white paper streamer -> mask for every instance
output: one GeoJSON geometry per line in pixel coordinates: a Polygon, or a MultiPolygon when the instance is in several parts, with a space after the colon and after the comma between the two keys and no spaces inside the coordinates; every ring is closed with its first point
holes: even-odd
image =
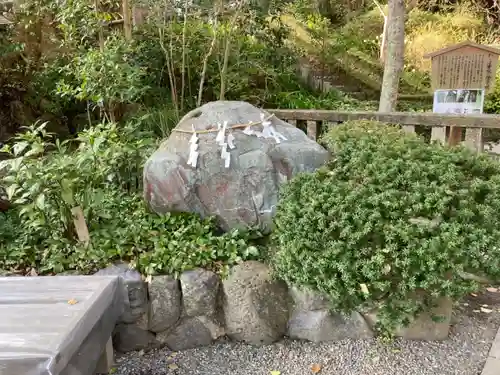
{"type": "Polygon", "coordinates": [[[272,125],[270,128],[272,137],[274,138],[277,144],[281,143],[281,139],[282,140],[286,141],[288,139],[276,130],[272,125]]]}
{"type": "Polygon", "coordinates": [[[199,139],[194,128],[194,124],[192,127],[193,132],[192,137],[191,137],[189,142],[192,144],[196,144],[197,143],[199,139]]]}
{"type": "Polygon", "coordinates": [[[191,167],[196,168],[197,166],[197,161],[199,154],[199,152],[192,150],[191,150],[187,164],[193,166],[191,167]]]}
{"type": "Polygon", "coordinates": [[[231,150],[235,148],[234,142],[235,138],[232,133],[229,133],[227,137],[227,143],[229,147],[231,150]]]}
{"type": "Polygon", "coordinates": [[[225,136],[227,125],[227,121],[224,121],[222,128],[220,128],[220,124],[218,125],[219,127],[219,131],[216,137],[216,142],[220,145],[224,144],[225,142],[225,136]]]}
{"type": "Polygon", "coordinates": [[[230,154],[227,150],[228,143],[224,143],[222,144],[221,153],[221,157],[225,162],[225,168],[229,168],[230,164],[230,154]]]}
{"type": "Polygon", "coordinates": [[[198,147],[199,147],[198,143],[197,143],[199,139],[197,135],[193,124],[192,126],[193,134],[189,141],[190,143],[190,152],[187,164],[190,165],[194,168],[196,168],[199,154],[199,152],[197,152],[198,147]]]}
{"type": "Polygon", "coordinates": [[[254,132],[252,128],[250,127],[252,126],[247,126],[243,131],[244,134],[249,135],[254,135],[254,132]]]}
{"type": "Polygon", "coordinates": [[[262,112],[260,116],[263,128],[262,134],[264,138],[274,138],[277,144],[281,143],[281,140],[288,140],[272,126],[272,122],[268,120],[265,120],[265,116],[262,112]]]}

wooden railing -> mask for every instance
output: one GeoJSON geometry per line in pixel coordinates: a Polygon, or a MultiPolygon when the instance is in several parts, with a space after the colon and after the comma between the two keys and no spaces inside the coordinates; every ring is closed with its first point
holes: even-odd
{"type": "Polygon", "coordinates": [[[478,151],[483,151],[483,129],[500,129],[500,115],[461,115],[408,112],[396,112],[388,113],[361,111],[355,112],[320,110],[301,110],[267,109],[267,111],[305,131],[310,138],[317,139],[318,135],[327,128],[343,122],[355,120],[374,120],[386,123],[401,125],[406,132],[415,132],[415,126],[431,127],[431,140],[436,140],[454,145],[464,142],[466,146],[478,151]],[[462,132],[465,127],[465,141],[462,132]],[[446,127],[450,127],[450,131],[446,131],[446,127]]]}

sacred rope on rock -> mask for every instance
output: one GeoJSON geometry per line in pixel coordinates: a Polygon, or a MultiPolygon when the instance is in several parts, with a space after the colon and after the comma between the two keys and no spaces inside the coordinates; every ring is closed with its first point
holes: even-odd
{"type": "Polygon", "coordinates": [[[265,114],[261,113],[261,121],[257,122],[251,122],[247,124],[239,124],[228,126],[228,122],[226,121],[221,125],[219,122],[216,129],[202,130],[196,131],[193,124],[191,131],[179,129],[174,129],[173,131],[184,133],[191,133],[192,135],[189,142],[190,144],[190,152],[187,164],[196,169],[199,155],[199,139],[198,134],[211,133],[218,132],[215,140],[221,147],[221,157],[224,161],[225,168],[230,168],[230,150],[236,148],[234,142],[235,138],[233,134],[232,134],[234,130],[244,128],[243,133],[250,136],[254,136],[267,139],[272,138],[279,144],[282,140],[287,141],[286,137],[277,131],[269,120],[274,116],[272,114],[266,117],[265,114]],[[262,124],[262,130],[260,131],[252,129],[252,128],[262,124]]]}

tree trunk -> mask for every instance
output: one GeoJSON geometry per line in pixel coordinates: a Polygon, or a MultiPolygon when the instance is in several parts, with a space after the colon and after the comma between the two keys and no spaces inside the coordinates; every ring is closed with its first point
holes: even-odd
{"type": "Polygon", "coordinates": [[[404,0],[389,0],[387,20],[387,54],[385,60],[384,72],[379,107],[379,112],[393,112],[396,108],[399,86],[400,77],[404,66],[404,52],[405,48],[404,44],[405,34],[404,30],[405,24],[405,4],[404,0]]]}

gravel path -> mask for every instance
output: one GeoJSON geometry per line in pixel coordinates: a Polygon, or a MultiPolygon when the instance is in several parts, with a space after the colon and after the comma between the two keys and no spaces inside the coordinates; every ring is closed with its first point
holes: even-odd
{"type": "Polygon", "coordinates": [[[258,347],[234,343],[222,343],[209,347],[196,349],[175,353],[165,349],[144,353],[129,353],[117,359],[118,365],[114,375],[292,375],[302,375],[313,374],[312,366],[316,364],[320,366],[319,374],[343,375],[480,375],[491,345],[500,324],[500,292],[492,293],[486,292],[482,294],[466,298],[456,310],[451,334],[449,339],[443,342],[426,342],[397,340],[390,344],[384,344],[374,340],[347,340],[339,342],[315,344],[307,342],[285,341],[268,346],[258,347]],[[488,313],[479,310],[487,305],[488,313]]]}

